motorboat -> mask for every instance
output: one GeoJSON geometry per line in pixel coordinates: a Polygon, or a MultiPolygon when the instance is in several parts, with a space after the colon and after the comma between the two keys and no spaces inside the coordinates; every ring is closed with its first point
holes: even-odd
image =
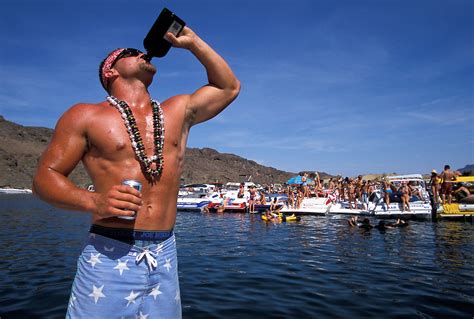
{"type": "Polygon", "coordinates": [[[369,206],[368,210],[374,215],[379,218],[400,218],[423,219],[432,219],[432,208],[428,191],[424,180],[421,174],[411,174],[407,175],[387,176],[386,180],[397,189],[404,183],[409,185],[418,196],[411,196],[409,203],[409,210],[404,210],[398,193],[392,193],[390,196],[390,204],[387,206],[383,201],[383,195],[380,191],[375,193],[376,197],[369,206]]]}
{"type": "Polygon", "coordinates": [[[194,184],[190,185],[186,185],[180,188],[178,193],[177,204],[177,210],[182,211],[201,212],[206,209],[213,199],[219,198],[220,194],[214,191],[213,192],[214,188],[206,184],[194,184]]]}
{"type": "Polygon", "coordinates": [[[31,194],[32,192],[32,190],[30,189],[20,189],[16,188],[4,187],[5,188],[0,188],[0,194],[31,194]]]}
{"type": "Polygon", "coordinates": [[[459,176],[452,182],[456,185],[463,186],[467,188],[471,193],[471,194],[467,196],[462,198],[454,196],[454,201],[450,204],[446,203],[439,206],[436,212],[436,217],[439,219],[471,219],[471,222],[474,218],[474,194],[472,194],[474,188],[474,176],[459,176]]]}
{"type": "Polygon", "coordinates": [[[346,201],[338,201],[333,203],[330,208],[329,211],[330,214],[337,214],[358,215],[372,215],[371,211],[368,209],[369,205],[364,205],[359,201],[356,202],[356,207],[351,207],[351,206],[348,201],[344,200],[346,201]]]}
{"type": "Polygon", "coordinates": [[[308,197],[303,199],[299,207],[291,206],[286,205],[279,211],[285,214],[306,215],[325,215],[329,212],[332,202],[330,198],[324,197],[308,197]]]}
{"type": "Polygon", "coordinates": [[[248,201],[250,197],[249,189],[254,187],[257,188],[257,185],[252,182],[239,183],[233,182],[227,182],[224,186],[221,192],[221,196],[212,199],[208,206],[209,212],[218,212],[241,213],[246,213],[248,208],[248,201]],[[244,187],[244,193],[242,197],[238,196],[240,187],[243,183],[244,187]]]}
{"type": "Polygon", "coordinates": [[[432,207],[430,201],[429,193],[427,192],[425,182],[421,174],[412,174],[408,175],[388,176],[386,178],[396,190],[404,183],[408,183],[417,195],[410,198],[409,203],[409,210],[404,210],[402,206],[401,199],[398,192],[393,192],[390,196],[390,202],[388,206],[384,201],[384,192],[380,189],[376,189],[369,197],[367,202],[356,201],[355,207],[351,207],[348,201],[336,201],[330,208],[329,213],[334,214],[363,215],[372,215],[379,218],[399,218],[422,219],[431,219],[432,215],[432,207]]]}
{"type": "Polygon", "coordinates": [[[241,213],[245,213],[247,210],[247,203],[248,197],[244,196],[242,199],[237,196],[238,191],[227,191],[219,196],[212,199],[208,206],[209,212],[220,212],[241,213]]]}

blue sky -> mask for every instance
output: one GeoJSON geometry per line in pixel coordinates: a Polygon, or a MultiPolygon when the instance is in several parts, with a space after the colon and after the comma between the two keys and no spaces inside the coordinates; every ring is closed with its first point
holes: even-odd
{"type": "MultiPolygon", "coordinates": [[[[0,112],[6,119],[23,125],[53,127],[59,116],[69,107],[78,102],[99,102],[106,96],[98,81],[97,66],[107,53],[118,47],[144,48],[141,41],[164,6],[176,12],[199,35],[226,59],[242,82],[242,91],[237,100],[215,119],[192,128],[188,147],[212,147],[220,152],[232,153],[286,171],[314,170],[350,176],[368,173],[427,173],[448,163],[455,169],[474,162],[474,2],[470,0],[422,1],[376,1],[258,0],[128,1],[2,0],[0,4],[0,112]]],[[[159,70],[150,90],[153,97],[162,100],[172,95],[191,92],[207,82],[204,70],[191,53],[173,48],[165,58],[152,60],[159,70]]]]}

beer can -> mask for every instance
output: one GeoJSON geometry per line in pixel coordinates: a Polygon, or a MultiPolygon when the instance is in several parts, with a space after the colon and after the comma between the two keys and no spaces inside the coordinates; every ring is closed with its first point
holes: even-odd
{"type": "MultiPolygon", "coordinates": [[[[139,191],[141,191],[142,187],[142,184],[139,182],[135,180],[124,180],[123,182],[122,180],[122,185],[127,185],[132,187],[139,191]]],[[[116,217],[122,219],[127,220],[135,220],[137,212],[134,212],[136,213],[132,216],[118,216],[116,217]]]]}

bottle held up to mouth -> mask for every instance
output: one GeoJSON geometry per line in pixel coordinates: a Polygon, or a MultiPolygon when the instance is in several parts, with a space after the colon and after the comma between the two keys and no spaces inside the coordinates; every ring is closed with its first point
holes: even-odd
{"type": "Polygon", "coordinates": [[[177,37],[183,29],[186,24],[185,22],[168,9],[164,8],[152,26],[148,33],[143,42],[145,48],[147,52],[147,56],[152,57],[164,57],[168,52],[171,47],[171,43],[165,38],[166,33],[170,32],[177,37]]]}

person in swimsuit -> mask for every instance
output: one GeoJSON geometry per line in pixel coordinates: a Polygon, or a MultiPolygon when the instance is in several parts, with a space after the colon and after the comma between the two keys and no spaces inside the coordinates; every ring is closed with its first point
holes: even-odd
{"type": "Polygon", "coordinates": [[[239,187],[239,190],[237,194],[237,198],[243,198],[245,194],[244,185],[244,183],[241,183],[239,187]]]}
{"type": "Polygon", "coordinates": [[[440,174],[440,177],[442,181],[441,186],[441,193],[442,201],[443,205],[446,204],[446,197],[448,197],[448,204],[451,204],[452,198],[452,194],[451,196],[453,181],[455,180],[456,176],[455,172],[451,170],[449,165],[445,165],[444,167],[444,171],[440,174]]]}
{"type": "Polygon", "coordinates": [[[266,205],[266,200],[265,193],[264,191],[260,191],[259,194],[260,198],[259,199],[259,204],[264,205],[266,205]]]}
{"type": "Polygon", "coordinates": [[[440,179],[436,170],[433,169],[431,173],[430,181],[430,185],[433,196],[433,203],[436,207],[439,203],[439,197],[440,183],[440,179]]]}
{"type": "Polygon", "coordinates": [[[363,180],[361,186],[361,199],[362,209],[366,210],[367,208],[368,210],[368,194],[369,182],[371,181],[367,181],[363,180]]]}
{"type": "Polygon", "coordinates": [[[288,186],[286,192],[288,200],[288,208],[295,208],[295,205],[294,194],[293,190],[291,186],[288,186]]]}
{"type": "Polygon", "coordinates": [[[92,218],[90,234],[77,264],[77,271],[72,290],[66,318],[182,318],[175,241],[173,230],[176,221],[177,199],[188,136],[192,126],[213,118],[236,98],[240,90],[240,83],[224,59],[188,27],[184,27],[179,37],[167,32],[166,36],[173,46],[190,51],[207,71],[208,83],[191,94],[183,94],[172,97],[160,103],[151,99],[148,89],[156,72],[155,66],[150,63],[150,57],[135,49],[119,48],[108,54],[99,67],[99,80],[110,96],[104,102],[76,104],[66,111],[57,123],[52,140],[39,161],[33,184],[34,193],[46,202],[64,209],[89,212],[92,218]],[[75,186],[67,177],[81,160],[94,183],[95,193],[75,186]],[[121,183],[125,180],[136,180],[142,184],[141,191],[121,183]]]}
{"type": "Polygon", "coordinates": [[[304,198],[304,188],[302,186],[297,188],[296,199],[296,208],[298,209],[300,208],[304,198]]]}
{"type": "Polygon", "coordinates": [[[348,185],[349,209],[357,209],[357,205],[355,193],[355,180],[354,182],[351,178],[348,185]]]}
{"type": "Polygon", "coordinates": [[[464,198],[469,197],[471,194],[468,188],[464,186],[460,183],[459,183],[454,186],[456,186],[454,191],[452,193],[455,197],[457,202],[459,202],[464,198]]]}
{"type": "Polygon", "coordinates": [[[256,195],[256,191],[255,187],[252,186],[249,190],[249,198],[248,202],[249,206],[249,212],[253,213],[255,209],[256,195]]]}
{"type": "Polygon", "coordinates": [[[392,193],[392,191],[390,183],[391,182],[385,181],[383,183],[384,200],[386,207],[386,211],[389,211],[390,201],[390,196],[392,193]]]}
{"type": "Polygon", "coordinates": [[[409,206],[410,194],[409,189],[406,182],[403,182],[400,188],[399,189],[399,193],[401,200],[402,207],[401,210],[403,213],[406,209],[406,211],[410,211],[410,204],[409,206]]]}

